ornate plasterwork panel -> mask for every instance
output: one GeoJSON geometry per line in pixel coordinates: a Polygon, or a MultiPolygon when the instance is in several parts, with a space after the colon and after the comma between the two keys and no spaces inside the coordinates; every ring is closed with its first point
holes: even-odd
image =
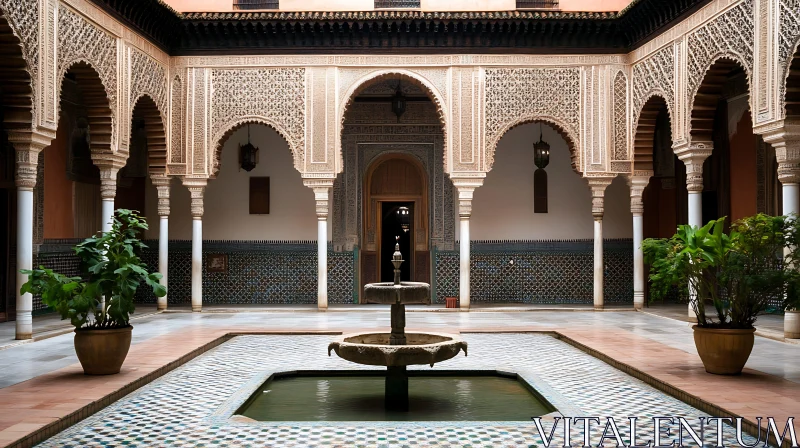
{"type": "MultiPolygon", "coordinates": [[[[218,149],[223,135],[242,123],[258,121],[275,128],[287,141],[293,153],[295,167],[302,172],[305,151],[306,97],[305,68],[255,68],[251,69],[211,69],[212,94],[211,99],[211,122],[210,129],[212,146],[218,149]]],[[[219,155],[217,150],[212,160],[211,173],[218,171],[219,155]]]]}
{"type": "Polygon", "coordinates": [[[184,140],[185,127],[185,97],[183,83],[180,76],[175,76],[172,81],[171,86],[171,95],[172,101],[171,106],[171,119],[170,152],[169,159],[170,163],[182,164],[186,162],[185,153],[186,149],[183,144],[184,140]]]}
{"type": "Polygon", "coordinates": [[[623,71],[619,71],[614,78],[612,94],[613,94],[612,110],[613,116],[613,137],[614,141],[613,150],[613,161],[625,161],[630,160],[629,153],[628,123],[627,104],[627,79],[623,71]]]}
{"type": "Polygon", "coordinates": [[[148,95],[155,103],[159,110],[162,119],[162,123],[167,124],[167,71],[165,67],[147,55],[133,47],[131,54],[131,61],[130,66],[131,70],[130,99],[131,115],[136,105],[136,101],[143,95],[148,95]]]}
{"type": "Polygon", "coordinates": [[[112,36],[68,8],[60,4],[58,18],[59,31],[58,36],[58,96],[60,99],[61,87],[61,80],[71,66],[78,62],[86,62],[96,70],[105,90],[111,111],[112,125],[112,137],[111,148],[116,149],[117,128],[117,95],[119,90],[117,63],[117,40],[112,36]]]}
{"type": "Polygon", "coordinates": [[[675,64],[674,60],[675,56],[673,46],[671,45],[661,49],[650,57],[634,65],[632,71],[633,75],[632,88],[633,98],[632,102],[633,124],[632,129],[636,129],[643,106],[654,95],[663,96],[672,117],[675,104],[675,64]]]}
{"type": "Polygon", "coordinates": [[[789,69],[794,55],[800,44],[800,0],[780,0],[780,26],[778,59],[781,69],[777,74],[781,77],[778,81],[779,91],[779,113],[781,118],[785,118],[785,109],[786,85],[789,73],[789,69]]]}
{"type": "Polygon", "coordinates": [[[687,42],[688,51],[686,96],[690,111],[697,91],[708,69],[719,59],[724,57],[740,62],[747,73],[748,81],[752,79],[754,55],[754,31],[753,0],[744,0],[687,36],[687,42]]]}
{"type": "Polygon", "coordinates": [[[566,133],[573,144],[573,157],[580,156],[581,100],[581,70],[577,67],[570,68],[493,68],[485,70],[485,127],[486,169],[490,170],[493,163],[495,149],[500,139],[508,130],[518,125],[539,120],[555,125],[566,133]]]}

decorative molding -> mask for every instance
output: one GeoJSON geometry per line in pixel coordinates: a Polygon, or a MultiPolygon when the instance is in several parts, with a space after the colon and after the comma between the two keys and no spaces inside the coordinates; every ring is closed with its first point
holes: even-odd
{"type": "Polygon", "coordinates": [[[612,113],[613,139],[613,156],[612,161],[627,161],[632,159],[629,148],[628,105],[628,87],[627,78],[623,70],[619,70],[614,78],[613,85],[612,113]]]}

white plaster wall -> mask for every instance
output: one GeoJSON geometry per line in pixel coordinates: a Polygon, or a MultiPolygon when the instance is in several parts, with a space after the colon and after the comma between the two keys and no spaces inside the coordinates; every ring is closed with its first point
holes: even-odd
{"type": "MultiPolygon", "coordinates": [[[[475,191],[470,228],[472,240],[537,240],[560,239],[593,239],[593,219],[591,213],[591,194],[586,180],[572,170],[569,151],[563,138],[551,128],[543,126],[544,140],[551,145],[550,163],[546,169],[548,176],[548,214],[535,214],[533,210],[533,173],[535,169],[532,145],[539,137],[539,124],[528,124],[511,130],[499,142],[492,171],[488,173],[484,185],[475,191]]],[[[604,238],[632,238],[632,220],[629,207],[629,191],[624,179],[618,177],[606,190],[604,225],[604,238]]]]}
{"type": "MultiPolygon", "coordinates": [[[[294,168],[291,152],[286,142],[272,129],[262,125],[250,125],[251,142],[260,149],[258,163],[250,173],[240,169],[238,157],[238,146],[247,142],[247,127],[240,128],[224,143],[219,174],[216,179],[210,180],[205,192],[203,226],[203,239],[208,240],[317,240],[317,222],[313,191],[304,185],[298,171],[294,168]],[[249,180],[250,176],[270,176],[270,215],[249,215],[249,180]]],[[[170,239],[191,239],[190,197],[187,189],[176,178],[171,187],[170,239]]],[[[146,211],[151,228],[146,237],[158,238],[157,195],[155,187],[149,184],[146,193],[146,211]]]]}

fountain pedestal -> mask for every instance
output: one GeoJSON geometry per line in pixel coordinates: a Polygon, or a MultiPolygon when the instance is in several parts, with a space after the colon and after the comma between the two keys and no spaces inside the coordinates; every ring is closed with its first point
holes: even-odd
{"type": "Polygon", "coordinates": [[[365,285],[363,298],[366,303],[391,304],[391,333],[369,333],[346,335],[329,344],[328,353],[334,350],[339,357],[358,364],[387,366],[385,385],[385,408],[389,411],[408,411],[408,379],[406,366],[432,364],[453,358],[462,350],[467,354],[467,344],[459,336],[439,333],[405,333],[405,304],[430,304],[430,284],[400,281],[400,266],[403,260],[397,244],[392,259],[395,268],[394,275],[394,283],[375,283],[365,285]]]}

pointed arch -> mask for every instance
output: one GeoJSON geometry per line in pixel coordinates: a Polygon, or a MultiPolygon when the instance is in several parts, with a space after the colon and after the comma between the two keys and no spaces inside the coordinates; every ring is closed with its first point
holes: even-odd
{"type": "MultiPolygon", "coordinates": [[[[289,138],[289,134],[279,125],[274,121],[262,116],[253,115],[241,117],[234,121],[225,129],[221,130],[219,134],[214,137],[212,141],[216,142],[214,149],[214,156],[211,161],[212,165],[209,170],[211,178],[216,178],[220,168],[221,152],[223,145],[232,134],[240,128],[249,124],[261,124],[271,128],[278,133],[287,144],[294,155],[298,154],[296,148],[293,148],[289,138]]],[[[302,173],[299,167],[295,165],[295,169],[302,173]]]]}
{"type": "Polygon", "coordinates": [[[146,94],[142,94],[135,100],[132,112],[132,121],[143,120],[144,124],[147,145],[148,163],[148,172],[151,174],[166,174],[167,152],[167,145],[165,128],[163,119],[163,115],[160,111],[153,98],[146,94]]]}
{"type": "Polygon", "coordinates": [[[670,127],[672,127],[672,115],[669,104],[664,96],[653,92],[646,100],[641,110],[637,112],[636,127],[634,130],[633,153],[633,172],[648,172],[652,173],[654,169],[654,141],[657,124],[657,119],[660,114],[666,112],[668,116],[670,127]]]}
{"type": "Polygon", "coordinates": [[[62,77],[62,81],[59,87],[59,98],[63,101],[61,94],[64,83],[70,80],[74,81],[80,90],[82,98],[87,110],[90,140],[90,147],[93,154],[112,154],[116,152],[114,146],[114,125],[113,114],[106,88],[97,72],[92,65],[84,61],[78,61],[68,66],[62,77]]]}
{"type": "Polygon", "coordinates": [[[784,94],[780,100],[782,103],[781,112],[783,115],[784,119],[796,121],[800,120],[800,36],[794,46],[794,53],[787,66],[784,79],[785,85],[783,90],[784,94]]]}
{"type": "Polygon", "coordinates": [[[23,45],[11,25],[8,17],[0,10],[0,111],[2,115],[2,125],[4,130],[10,133],[22,131],[31,131],[34,126],[34,93],[31,73],[28,62],[24,56],[23,45]]]}
{"type": "Polygon", "coordinates": [[[732,53],[717,53],[710,61],[706,67],[701,82],[691,90],[688,98],[690,106],[689,113],[689,135],[693,142],[711,142],[713,129],[713,120],[718,101],[722,97],[724,85],[729,75],[739,70],[744,71],[747,81],[748,102],[751,112],[753,99],[750,70],[740,57],[732,53]]]}
{"type": "Polygon", "coordinates": [[[487,166],[487,171],[491,170],[493,165],[495,152],[498,145],[507,132],[516,127],[530,123],[535,123],[539,122],[547,124],[555,130],[567,143],[571,158],[571,166],[576,173],[581,173],[578,163],[579,140],[567,130],[569,127],[559,119],[555,117],[542,115],[533,115],[522,117],[508,124],[499,130],[498,134],[499,138],[488,148],[487,157],[487,161],[493,162],[487,166]]]}
{"type": "Polygon", "coordinates": [[[449,152],[447,129],[448,120],[446,110],[446,105],[442,93],[426,78],[410,70],[398,69],[387,69],[385,70],[376,70],[360,78],[347,88],[339,113],[339,131],[336,144],[337,151],[337,166],[344,167],[343,161],[341,141],[347,111],[358,95],[371,86],[384,80],[395,79],[408,82],[422,89],[434,103],[442,128],[444,139],[444,158],[442,162],[447,166],[447,160],[449,152]]]}

